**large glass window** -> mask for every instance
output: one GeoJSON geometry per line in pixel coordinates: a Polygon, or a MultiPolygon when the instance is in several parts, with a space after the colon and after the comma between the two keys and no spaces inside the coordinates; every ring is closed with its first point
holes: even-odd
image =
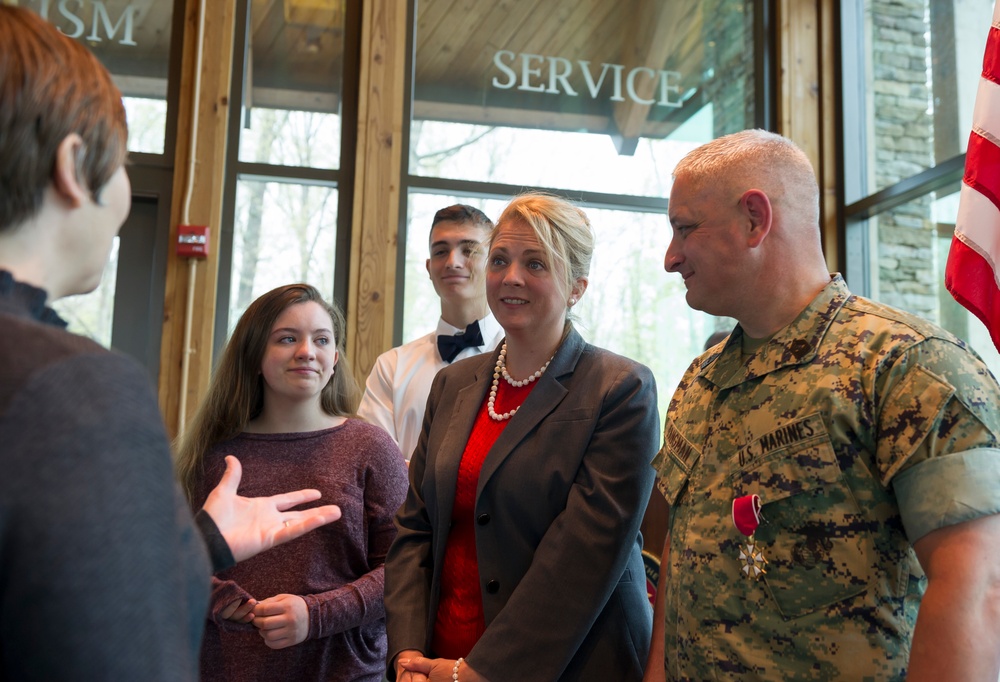
{"type": "Polygon", "coordinates": [[[345,3],[340,0],[289,1],[278,3],[267,0],[251,0],[250,5],[250,51],[245,65],[242,128],[239,141],[239,161],[298,167],[334,169],[339,167],[343,79],[345,3]]]}
{"type": "Polygon", "coordinates": [[[230,333],[240,315],[255,298],[278,286],[295,282],[313,283],[329,298],[332,294],[336,253],[336,238],[337,192],[334,186],[258,180],[240,177],[237,191],[237,208],[232,251],[232,283],[230,292],[229,329],[230,333]]]}
{"type": "Polygon", "coordinates": [[[860,0],[842,5],[844,48],[845,197],[848,247],[847,276],[852,290],[936,322],[967,341],[983,356],[996,374],[1000,368],[1000,360],[980,321],[954,301],[944,287],[944,269],[957,214],[957,187],[961,177],[986,38],[993,11],[993,0],[860,0]]]}
{"type": "Polygon", "coordinates": [[[878,273],[894,270],[908,272],[908,277],[876,282],[875,291],[878,299],[937,323],[968,342],[980,354],[995,373],[1000,369],[1000,354],[994,346],[986,328],[973,314],[956,302],[943,285],[946,264],[957,219],[959,188],[956,184],[909,201],[879,214],[867,221],[870,234],[884,235],[874,243],[877,266],[872,268],[878,273]],[[908,241],[912,244],[899,246],[908,241]]]}
{"type": "Polygon", "coordinates": [[[356,65],[345,67],[345,60],[357,62],[357,36],[358,3],[333,0],[275,3],[268,0],[244,0],[238,3],[236,72],[243,77],[234,79],[233,100],[243,104],[233,110],[220,258],[219,309],[215,336],[217,346],[223,344],[245,308],[259,295],[277,286],[302,281],[315,285],[326,297],[344,302],[347,274],[350,192],[343,192],[350,180],[343,161],[354,147],[343,143],[342,131],[354,131],[356,115],[352,89],[345,86],[345,74],[356,78],[356,65]]]}
{"type": "Polygon", "coordinates": [[[576,199],[587,211],[599,237],[588,290],[575,312],[579,331],[591,342],[639,360],[655,370],[663,407],[690,362],[714,330],[732,327],[732,321],[711,318],[687,308],[681,278],[663,272],[663,257],[671,236],[666,216],[673,166],[688,150],[721,135],[754,126],[767,126],[761,75],[756,72],[755,54],[764,49],[764,3],[715,0],[634,4],[605,0],[581,4],[573,0],[553,0],[540,15],[535,2],[470,5],[457,12],[451,0],[421,0],[417,3],[408,172],[408,206],[402,342],[434,329],[439,308],[424,267],[431,216],[437,209],[458,201],[478,206],[494,219],[513,194],[535,187],[576,199]]]}
{"type": "Polygon", "coordinates": [[[157,154],[164,154],[167,123],[167,89],[174,7],[173,0],[158,0],[152,3],[133,0],[28,0],[20,4],[35,11],[65,34],[86,44],[110,71],[115,82],[122,93],[130,127],[128,147],[130,151],[157,154]]]}
{"type": "Polygon", "coordinates": [[[862,61],[852,73],[845,73],[846,104],[856,112],[859,136],[846,138],[865,140],[863,181],[849,184],[847,199],[849,204],[965,152],[986,37],[992,14],[994,0],[855,0],[841,8],[855,33],[846,49],[861,50],[862,61]]]}

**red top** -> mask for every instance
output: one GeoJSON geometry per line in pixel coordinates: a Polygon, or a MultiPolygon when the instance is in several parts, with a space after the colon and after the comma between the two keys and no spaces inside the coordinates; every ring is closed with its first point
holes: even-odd
{"type": "MultiPolygon", "coordinates": [[[[487,392],[476,419],[461,459],[457,480],[451,527],[448,535],[441,574],[441,592],[436,617],[432,647],[434,654],[439,657],[454,659],[467,656],[485,629],[485,623],[475,541],[475,499],[480,472],[487,454],[510,420],[496,421],[489,416],[487,407],[489,396],[487,392]]],[[[537,382],[533,382],[521,387],[514,387],[501,378],[494,407],[495,413],[502,414],[522,404],[537,382]]]]}

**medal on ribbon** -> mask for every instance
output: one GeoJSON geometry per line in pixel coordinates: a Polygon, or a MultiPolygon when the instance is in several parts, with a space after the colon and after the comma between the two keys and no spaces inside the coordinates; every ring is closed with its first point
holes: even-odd
{"type": "Polygon", "coordinates": [[[746,543],[740,545],[739,558],[743,575],[749,579],[758,580],[766,573],[765,566],[767,562],[755,541],[753,536],[762,518],[760,514],[761,504],[759,495],[747,495],[733,500],[732,515],[734,524],[739,532],[748,538],[746,543]]]}

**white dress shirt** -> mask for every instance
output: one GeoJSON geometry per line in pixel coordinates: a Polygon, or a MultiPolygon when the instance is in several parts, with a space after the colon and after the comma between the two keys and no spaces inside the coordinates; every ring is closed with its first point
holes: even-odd
{"type": "MultiPolygon", "coordinates": [[[[365,392],[358,410],[359,416],[383,428],[395,439],[407,462],[417,444],[431,384],[436,373],[448,364],[441,357],[437,347],[437,335],[464,334],[465,328],[456,328],[439,318],[436,331],[385,352],[378,357],[366,382],[365,392]]],[[[494,350],[504,336],[503,330],[491,313],[478,321],[484,342],[482,346],[464,348],[454,361],[494,350]]]]}

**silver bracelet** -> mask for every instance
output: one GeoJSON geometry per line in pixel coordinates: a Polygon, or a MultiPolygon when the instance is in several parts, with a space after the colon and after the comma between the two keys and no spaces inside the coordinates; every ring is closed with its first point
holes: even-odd
{"type": "Polygon", "coordinates": [[[452,682],[458,682],[458,674],[459,668],[464,659],[461,657],[456,660],[452,672],[452,682]]]}

